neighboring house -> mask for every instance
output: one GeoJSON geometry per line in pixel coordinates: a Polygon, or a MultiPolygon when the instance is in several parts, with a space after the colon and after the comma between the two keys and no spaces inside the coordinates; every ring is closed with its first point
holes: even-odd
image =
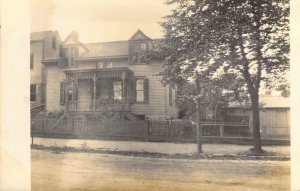
{"type": "Polygon", "coordinates": [[[41,106],[45,104],[45,68],[42,62],[43,60],[57,58],[59,54],[59,49],[61,41],[59,36],[56,31],[45,31],[43,32],[39,32],[31,33],[30,38],[30,100],[32,108],[41,106]]]}
{"type": "MultiPolygon", "coordinates": [[[[281,138],[285,139],[290,137],[290,108],[289,99],[284,97],[267,95],[261,95],[260,98],[261,109],[260,112],[260,124],[261,134],[262,138],[281,138]]],[[[225,122],[231,123],[244,124],[252,124],[252,114],[249,107],[242,108],[240,104],[236,103],[231,103],[227,109],[226,107],[225,116],[225,122]]]]}
{"type": "MultiPolygon", "coordinates": [[[[118,113],[121,118],[129,120],[142,119],[163,119],[178,118],[178,112],[175,105],[175,90],[168,87],[163,87],[160,81],[160,77],[156,75],[161,71],[165,60],[157,60],[151,59],[147,53],[153,48],[153,40],[146,36],[142,31],[138,30],[129,40],[97,43],[89,43],[85,44],[79,41],[78,34],[73,31],[62,43],[56,32],[51,32],[33,33],[32,36],[39,36],[38,40],[32,41],[31,51],[34,55],[34,68],[37,72],[32,74],[32,84],[45,84],[45,104],[47,112],[52,111],[64,110],[67,117],[74,119],[85,119],[92,116],[106,114],[106,116],[113,115],[112,113],[118,113]],[[53,41],[50,40],[56,37],[57,43],[55,48],[53,48],[53,41]],[[43,65],[39,64],[41,61],[43,65]]],[[[40,102],[44,103],[42,97],[40,102]]],[[[39,100],[36,96],[35,101],[39,100]]]]}

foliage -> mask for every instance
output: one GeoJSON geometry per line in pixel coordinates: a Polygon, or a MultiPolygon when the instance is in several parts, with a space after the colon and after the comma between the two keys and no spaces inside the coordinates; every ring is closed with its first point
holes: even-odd
{"type": "Polygon", "coordinates": [[[62,116],[64,115],[64,110],[55,110],[57,111],[48,112],[46,116],[47,118],[52,119],[58,119],[62,116]]]}
{"type": "MultiPolygon", "coordinates": [[[[259,93],[262,80],[267,88],[275,88],[281,91],[287,96],[289,95],[289,86],[286,79],[286,73],[289,69],[289,0],[221,0],[217,1],[213,0],[170,0],[166,3],[178,5],[171,14],[165,17],[165,21],[161,24],[164,30],[165,34],[160,47],[160,55],[168,55],[168,60],[161,73],[162,77],[162,82],[173,86],[185,84],[189,79],[199,80],[198,77],[210,78],[211,80],[222,79],[223,85],[236,99],[240,99],[241,95],[249,95],[252,104],[254,145],[255,150],[258,154],[261,150],[259,123],[259,93]],[[197,78],[195,78],[195,73],[199,74],[197,78]]],[[[203,84],[200,80],[199,86],[203,86],[203,84]]],[[[200,90],[204,87],[197,87],[200,90]]],[[[203,93],[203,91],[198,91],[198,93],[203,93]]]]}
{"type": "MultiPolygon", "coordinates": [[[[201,102],[200,104],[201,110],[201,121],[213,121],[211,120],[217,121],[217,111],[219,108],[223,108],[227,106],[229,101],[229,97],[224,95],[222,92],[222,87],[218,87],[217,81],[208,81],[208,78],[205,83],[208,85],[204,87],[204,98],[201,102]]],[[[177,106],[180,110],[184,111],[186,116],[190,116],[190,117],[194,122],[196,117],[196,115],[195,117],[196,111],[196,104],[194,100],[193,99],[197,93],[196,92],[195,83],[188,82],[185,84],[181,85],[178,89],[178,95],[177,106]]],[[[203,79],[202,82],[204,81],[203,79]]]]}

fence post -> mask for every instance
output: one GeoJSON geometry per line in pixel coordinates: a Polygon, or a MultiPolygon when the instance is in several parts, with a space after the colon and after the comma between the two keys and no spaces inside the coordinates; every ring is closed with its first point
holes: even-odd
{"type": "Polygon", "coordinates": [[[42,120],[42,124],[41,122],[42,126],[42,134],[44,138],[44,124],[45,120],[43,118],[42,120]]]}
{"type": "Polygon", "coordinates": [[[72,127],[72,133],[74,137],[76,133],[75,130],[75,121],[74,118],[71,122],[73,123],[71,123],[72,127]]]}
{"type": "Polygon", "coordinates": [[[221,124],[220,127],[220,137],[224,137],[224,124],[221,124]]]}
{"type": "Polygon", "coordinates": [[[146,132],[147,130],[146,135],[146,141],[149,142],[150,130],[150,122],[148,119],[146,123],[147,125],[147,127],[146,132]]]}
{"type": "Polygon", "coordinates": [[[172,120],[170,120],[167,127],[167,142],[169,142],[170,134],[170,129],[172,125],[172,120]]]}

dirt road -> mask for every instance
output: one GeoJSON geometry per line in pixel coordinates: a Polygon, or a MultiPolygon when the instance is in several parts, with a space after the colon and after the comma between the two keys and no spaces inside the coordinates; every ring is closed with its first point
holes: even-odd
{"type": "Polygon", "coordinates": [[[179,190],[201,190],[205,191],[228,190],[228,191],[245,190],[253,191],[258,190],[289,190],[290,176],[289,161],[265,161],[213,160],[194,160],[172,159],[146,158],[87,153],[73,153],[69,152],[63,153],[57,153],[50,151],[32,150],[32,191],[59,191],[70,190],[74,191],[125,190],[149,190],[153,191],[157,190],[161,191],[170,190],[174,191],[179,190]]]}

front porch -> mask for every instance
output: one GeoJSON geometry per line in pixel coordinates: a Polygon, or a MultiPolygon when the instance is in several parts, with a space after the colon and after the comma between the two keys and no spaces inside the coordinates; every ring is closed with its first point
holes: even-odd
{"type": "Polygon", "coordinates": [[[65,90],[64,94],[66,102],[65,107],[65,112],[104,111],[130,111],[130,105],[134,98],[134,87],[133,83],[134,79],[132,75],[134,73],[127,68],[103,68],[99,69],[65,70],[66,77],[65,86],[65,90]]]}
{"type": "Polygon", "coordinates": [[[126,100],[123,101],[121,100],[107,99],[109,100],[101,100],[77,101],[69,101],[67,105],[67,111],[71,112],[76,111],[81,111],[79,112],[88,111],[130,111],[130,103],[126,100]]]}

